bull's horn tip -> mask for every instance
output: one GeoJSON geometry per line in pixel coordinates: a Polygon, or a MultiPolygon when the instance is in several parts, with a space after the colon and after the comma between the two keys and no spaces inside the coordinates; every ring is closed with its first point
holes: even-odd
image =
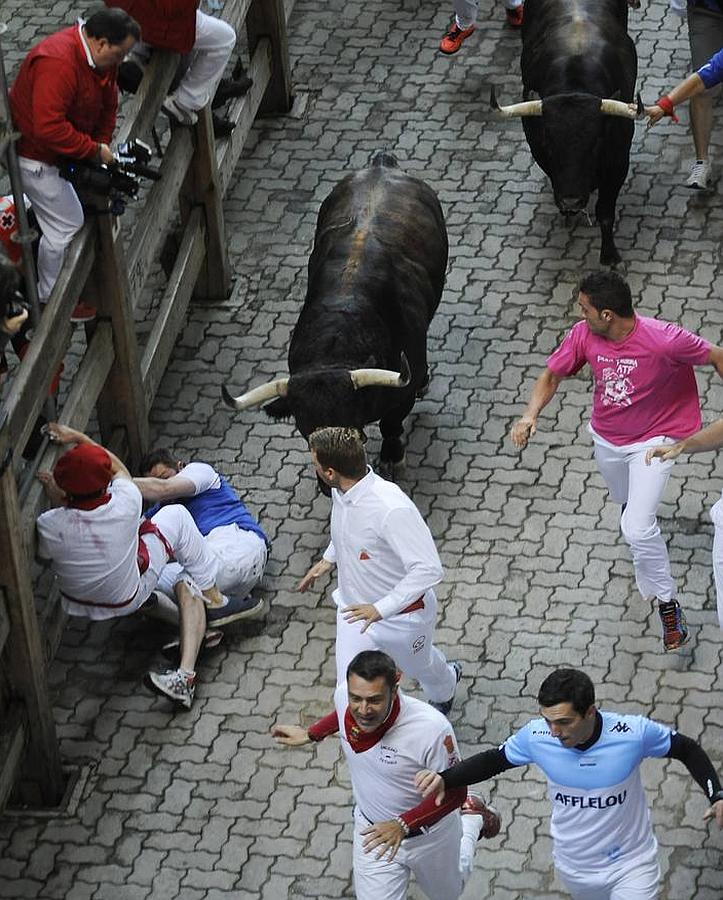
{"type": "Polygon", "coordinates": [[[221,391],[223,400],[226,405],[232,408],[235,408],[235,400],[228,390],[225,385],[222,385],[221,391]]]}

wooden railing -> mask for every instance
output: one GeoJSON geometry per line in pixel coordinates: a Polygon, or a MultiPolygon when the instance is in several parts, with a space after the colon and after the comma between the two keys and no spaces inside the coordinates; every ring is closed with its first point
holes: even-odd
{"type": "MultiPolygon", "coordinates": [[[[80,295],[99,310],[97,320],[86,327],[87,346],[58,416],[61,422],[83,430],[95,413],[102,442],[134,464],[147,449],[149,413],[192,297],[222,299],[228,296],[230,278],[222,201],[257,113],[287,113],[291,100],[286,24],[294,0],[228,0],[222,17],[237,29],[245,25],[251,59],[248,72],[254,82],[247,95],[234,101],[228,114],[238,123],[229,138],[215,145],[209,108],[203,110],[196,127],[174,129],[160,165],[161,179],[152,186],[128,236],[108,214],[89,219],[70,247],[63,268],[0,412],[0,810],[12,792],[14,801],[31,806],[54,806],[62,797],[64,778],[47,683],[47,670],[62,636],[65,620],[56,593],[36,605],[30,562],[35,558],[35,519],[45,504],[39,482],[25,477],[23,490],[17,489],[21,455],[43,406],[52,379],[71,342],[70,314],[80,295]],[[155,321],[144,348],[140,350],[133,315],[178,209],[180,213],[179,247],[155,321]]],[[[148,138],[179,61],[175,54],[155,52],[137,94],[123,106],[124,124],[115,139],[148,138]]],[[[34,469],[53,467],[59,451],[48,445],[33,463],[34,469]]],[[[0,151],[6,151],[7,129],[0,129],[0,151]]]]}

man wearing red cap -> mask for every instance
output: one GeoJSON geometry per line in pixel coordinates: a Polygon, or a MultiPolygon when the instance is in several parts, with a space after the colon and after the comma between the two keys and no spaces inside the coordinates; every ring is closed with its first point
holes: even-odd
{"type": "Polygon", "coordinates": [[[225,602],[214,582],[218,562],[210,552],[188,511],[181,505],[164,506],[152,519],[141,526],[142,497],[121,460],[82,433],[53,422],[47,427],[51,440],[61,444],[76,444],[59,459],[52,473],[41,471],[38,475],[55,507],[41,514],[37,520],[39,556],[50,560],[67,614],[99,620],[131,614],[141,608],[155,588],[163,568],[174,558],[183,567],[173,588],[180,609],[181,655],[180,668],[163,673],[149,672],[146,685],[186,708],[191,707],[195,689],[195,663],[205,631],[206,618],[204,604],[217,607],[225,602]]]}

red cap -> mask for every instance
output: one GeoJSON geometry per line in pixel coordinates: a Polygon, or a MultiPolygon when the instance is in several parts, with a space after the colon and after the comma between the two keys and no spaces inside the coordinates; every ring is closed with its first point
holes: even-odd
{"type": "Polygon", "coordinates": [[[54,469],[54,478],[59,487],[67,494],[74,496],[82,496],[95,494],[105,489],[112,478],[112,464],[110,456],[104,448],[96,444],[81,444],[65,453],[58,461],[54,469]]]}

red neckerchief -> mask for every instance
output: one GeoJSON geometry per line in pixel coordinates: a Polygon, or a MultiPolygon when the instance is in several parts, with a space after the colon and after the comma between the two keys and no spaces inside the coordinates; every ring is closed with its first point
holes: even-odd
{"type": "Polygon", "coordinates": [[[386,718],[378,728],[371,732],[365,732],[360,729],[347,706],[344,716],[344,724],[347,740],[355,753],[363,752],[375,745],[394,724],[400,712],[400,701],[398,693],[393,702],[389,713],[386,718]]]}
{"type": "Polygon", "coordinates": [[[68,497],[67,504],[68,508],[74,508],[84,510],[92,510],[101,506],[107,503],[111,500],[111,494],[107,491],[98,496],[85,499],[68,497]]]}

